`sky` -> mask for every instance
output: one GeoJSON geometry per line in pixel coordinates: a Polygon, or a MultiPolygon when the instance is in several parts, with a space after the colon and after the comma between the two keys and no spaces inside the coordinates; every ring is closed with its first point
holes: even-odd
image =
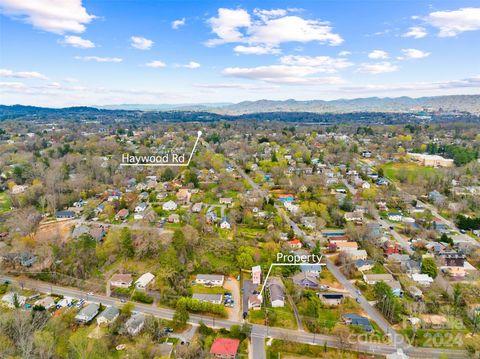
{"type": "Polygon", "coordinates": [[[342,98],[407,96],[414,97],[457,94],[478,94],[480,89],[480,1],[364,0],[256,1],[180,1],[107,0],[97,1],[67,0],[0,0],[0,104],[19,104],[56,107],[84,105],[225,103],[264,99],[329,100],[342,98]]]}

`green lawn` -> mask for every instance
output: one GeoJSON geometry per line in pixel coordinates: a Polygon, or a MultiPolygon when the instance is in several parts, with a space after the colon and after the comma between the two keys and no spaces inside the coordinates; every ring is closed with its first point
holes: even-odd
{"type": "MultiPolygon", "coordinates": [[[[290,304],[286,301],[284,308],[272,308],[270,307],[267,309],[269,313],[269,319],[268,324],[269,326],[278,327],[289,329],[297,329],[296,319],[290,304]]],[[[261,310],[251,310],[249,316],[249,322],[255,324],[260,324],[265,325],[265,311],[263,307],[261,310]]]]}
{"type": "Polygon", "coordinates": [[[3,192],[1,193],[0,194],[0,214],[9,212],[11,208],[11,201],[7,193],[3,192]]]}
{"type": "Polygon", "coordinates": [[[222,287],[209,287],[202,285],[198,284],[194,284],[196,285],[192,285],[191,290],[192,288],[192,293],[209,294],[222,294],[227,291],[222,287]]]}
{"type": "Polygon", "coordinates": [[[432,167],[427,167],[418,165],[414,163],[387,163],[381,167],[383,170],[386,177],[393,180],[399,180],[400,177],[406,178],[409,183],[414,183],[418,177],[428,177],[435,174],[439,171],[432,167]]]}

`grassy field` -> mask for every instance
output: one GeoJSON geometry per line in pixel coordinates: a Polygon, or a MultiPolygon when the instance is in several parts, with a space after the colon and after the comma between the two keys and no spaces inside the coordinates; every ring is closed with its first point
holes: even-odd
{"type": "Polygon", "coordinates": [[[385,164],[381,167],[383,170],[386,177],[392,180],[397,180],[406,179],[410,183],[414,183],[418,177],[429,177],[436,174],[438,170],[432,167],[427,167],[418,165],[414,163],[392,163],[394,162],[385,164]]]}
{"type": "Polygon", "coordinates": [[[206,294],[224,294],[227,290],[222,287],[208,287],[203,285],[197,284],[191,286],[191,288],[193,293],[206,294]]]}
{"type": "Polygon", "coordinates": [[[314,345],[304,344],[282,340],[275,339],[272,342],[271,346],[267,346],[267,359],[279,359],[277,358],[287,359],[322,358],[341,358],[348,359],[359,358],[359,353],[344,351],[337,349],[329,348],[323,345],[314,345]]]}
{"type": "Polygon", "coordinates": [[[0,214],[9,212],[11,207],[11,202],[9,197],[8,197],[7,193],[3,192],[1,193],[0,194],[0,214]]]}
{"type": "MultiPolygon", "coordinates": [[[[287,302],[285,302],[285,306],[282,308],[268,308],[268,310],[271,314],[270,315],[269,326],[279,327],[289,329],[297,329],[296,319],[290,304],[287,302]]],[[[257,324],[265,325],[265,312],[262,308],[262,310],[250,311],[249,319],[250,323],[257,324]]]]}

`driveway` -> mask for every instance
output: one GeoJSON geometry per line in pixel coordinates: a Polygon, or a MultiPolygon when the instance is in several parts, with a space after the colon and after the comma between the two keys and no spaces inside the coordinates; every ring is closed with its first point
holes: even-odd
{"type": "Polygon", "coordinates": [[[244,311],[248,313],[248,302],[249,296],[254,293],[253,292],[255,288],[251,280],[244,280],[243,283],[242,303],[242,315],[244,311]]]}
{"type": "Polygon", "coordinates": [[[240,287],[239,283],[236,279],[232,277],[228,277],[224,284],[224,288],[228,291],[232,293],[233,301],[234,299],[234,304],[233,308],[226,308],[229,316],[229,320],[237,321],[241,321],[242,319],[241,299],[240,292],[240,287]]]}

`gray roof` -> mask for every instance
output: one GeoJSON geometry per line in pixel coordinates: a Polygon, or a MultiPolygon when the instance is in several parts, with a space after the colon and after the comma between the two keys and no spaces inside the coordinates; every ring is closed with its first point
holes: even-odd
{"type": "Polygon", "coordinates": [[[99,317],[103,317],[109,321],[113,320],[119,313],[119,309],[114,306],[108,306],[99,316],[99,317]]]}
{"type": "Polygon", "coordinates": [[[145,320],[146,319],[144,314],[142,313],[135,313],[127,320],[126,325],[129,328],[135,329],[143,324],[145,320]]]}
{"type": "Polygon", "coordinates": [[[99,308],[99,304],[95,303],[90,303],[79,312],[78,315],[82,315],[87,317],[91,317],[95,315],[98,312],[99,308]]]}
{"type": "Polygon", "coordinates": [[[210,294],[198,293],[194,293],[192,296],[192,298],[197,300],[209,302],[216,302],[221,301],[223,296],[220,294],[210,294]]]}
{"type": "Polygon", "coordinates": [[[196,278],[197,280],[212,281],[222,281],[224,280],[224,276],[223,275],[207,274],[197,274],[196,278]]]}
{"type": "Polygon", "coordinates": [[[284,292],[283,287],[277,284],[272,284],[267,288],[269,288],[270,298],[271,301],[280,300],[282,300],[283,301],[285,297],[285,293],[284,292]]]}

